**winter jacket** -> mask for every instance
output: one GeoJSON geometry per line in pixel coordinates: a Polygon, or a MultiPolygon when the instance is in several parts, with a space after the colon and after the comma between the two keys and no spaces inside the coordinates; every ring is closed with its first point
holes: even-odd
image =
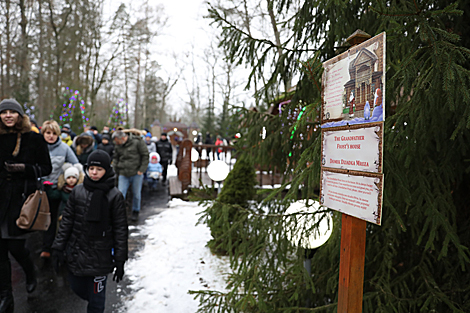
{"type": "Polygon", "coordinates": [[[149,163],[147,170],[148,173],[153,172],[157,172],[162,173],[163,169],[161,164],[159,163],[149,163]]]}
{"type": "Polygon", "coordinates": [[[87,159],[90,154],[94,151],[94,137],[92,137],[89,133],[85,132],[75,138],[73,142],[71,147],[75,153],[79,161],[82,165],[86,165],[87,159]],[[80,146],[81,143],[85,143],[87,146],[83,151],[81,147],[80,146]]]}
{"type": "Polygon", "coordinates": [[[114,169],[118,175],[122,175],[128,177],[136,175],[138,171],[143,173],[147,170],[149,155],[148,150],[145,143],[143,139],[138,136],[128,132],[128,139],[124,144],[120,145],[116,145],[113,157],[113,165],[114,169]]]}
{"type": "Polygon", "coordinates": [[[70,147],[72,145],[73,141],[70,135],[69,135],[65,133],[61,133],[64,134],[68,135],[65,137],[61,137],[63,136],[60,137],[62,141],[68,145],[70,147]]]}
{"type": "MultiPolygon", "coordinates": [[[[218,138],[217,139],[215,143],[215,145],[224,145],[224,143],[222,139],[218,138]]],[[[221,153],[222,151],[221,147],[220,149],[219,147],[217,150],[218,153],[221,153]]]]}
{"type": "Polygon", "coordinates": [[[147,143],[146,141],[146,144],[149,154],[155,152],[156,152],[156,146],[154,142],[149,142],[147,143]]]}
{"type": "Polygon", "coordinates": [[[23,118],[22,130],[11,132],[0,128],[0,215],[0,238],[6,238],[20,236],[28,232],[21,229],[16,226],[16,220],[19,216],[22,205],[24,201],[22,196],[25,188],[25,179],[27,182],[27,195],[31,194],[36,188],[36,183],[33,169],[33,165],[37,164],[40,168],[42,175],[50,175],[52,167],[48,149],[43,136],[31,131],[29,118],[25,115],[23,118]],[[21,163],[25,164],[25,172],[21,173],[8,173],[4,167],[5,162],[17,163],[21,163]],[[13,157],[13,152],[19,148],[18,154],[13,157]],[[20,140],[18,140],[18,132],[20,135],[20,140]]]}
{"type": "Polygon", "coordinates": [[[65,143],[58,139],[54,144],[48,144],[48,148],[50,156],[52,167],[52,172],[47,176],[43,176],[43,180],[52,182],[53,184],[52,188],[54,189],[57,188],[57,184],[59,176],[63,172],[62,167],[66,161],[72,164],[80,163],[72,149],[65,143]]]}
{"type": "Polygon", "coordinates": [[[97,150],[103,150],[108,153],[108,154],[111,158],[111,159],[113,158],[114,146],[113,144],[109,143],[105,145],[102,143],[100,143],[97,148],[97,150]]]}
{"type": "Polygon", "coordinates": [[[161,163],[167,162],[171,164],[173,153],[171,142],[167,139],[164,140],[160,139],[156,144],[157,150],[156,152],[160,155],[161,159],[161,163]]]}
{"type": "MultiPolygon", "coordinates": [[[[57,236],[53,244],[52,248],[60,251],[65,251],[68,269],[76,276],[97,276],[106,275],[112,271],[114,267],[114,262],[123,262],[127,260],[128,256],[128,232],[127,217],[124,198],[121,192],[115,187],[110,190],[107,195],[110,210],[108,231],[106,231],[106,236],[94,239],[89,237],[90,226],[86,219],[88,209],[93,193],[89,191],[82,184],[74,187],[62,215],[62,219],[57,236]]],[[[114,175],[111,179],[115,179],[114,175]]]]}

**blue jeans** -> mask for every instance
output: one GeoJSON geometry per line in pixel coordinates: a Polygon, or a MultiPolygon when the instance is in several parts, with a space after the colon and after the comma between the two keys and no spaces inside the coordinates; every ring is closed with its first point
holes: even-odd
{"type": "Polygon", "coordinates": [[[133,200],[132,205],[132,211],[140,212],[141,200],[141,192],[143,180],[143,175],[136,175],[128,177],[119,174],[118,188],[121,192],[125,198],[129,187],[132,183],[133,200]]]}

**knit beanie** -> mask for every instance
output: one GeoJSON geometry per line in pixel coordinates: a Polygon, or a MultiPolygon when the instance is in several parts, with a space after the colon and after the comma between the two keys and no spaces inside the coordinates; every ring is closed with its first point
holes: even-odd
{"type": "Polygon", "coordinates": [[[77,167],[73,166],[72,166],[65,170],[64,174],[64,178],[67,179],[67,178],[72,176],[76,178],[77,179],[79,179],[79,169],[77,167]]]}
{"type": "Polygon", "coordinates": [[[106,133],[105,132],[102,136],[102,139],[106,139],[106,140],[110,141],[110,135],[106,133]]]}
{"type": "Polygon", "coordinates": [[[88,168],[92,166],[98,166],[103,168],[107,171],[110,169],[111,161],[110,157],[106,151],[102,150],[94,150],[88,157],[87,162],[87,166],[88,168]]]}
{"type": "Polygon", "coordinates": [[[24,111],[20,104],[14,99],[6,99],[0,102],[0,112],[2,112],[6,110],[11,110],[16,112],[23,117],[24,113],[24,111]]]}

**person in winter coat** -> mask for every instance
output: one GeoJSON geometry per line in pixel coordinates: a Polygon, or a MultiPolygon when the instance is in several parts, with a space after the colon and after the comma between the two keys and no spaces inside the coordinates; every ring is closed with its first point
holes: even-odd
{"type": "Polygon", "coordinates": [[[155,153],[156,151],[156,146],[154,142],[151,141],[152,137],[151,133],[147,133],[145,137],[145,143],[146,143],[149,154],[151,153],[155,153]]]}
{"type": "Polygon", "coordinates": [[[90,128],[90,132],[91,131],[93,135],[95,140],[96,146],[101,143],[102,137],[99,132],[97,127],[95,126],[91,126],[90,128]]]}
{"type": "Polygon", "coordinates": [[[155,151],[159,154],[161,158],[160,163],[161,164],[163,169],[162,176],[162,185],[166,185],[166,184],[168,165],[172,163],[173,153],[171,142],[167,139],[167,133],[162,133],[161,135],[161,139],[156,143],[157,151],[155,151]]]}
{"type": "Polygon", "coordinates": [[[85,165],[88,157],[95,149],[94,147],[95,145],[94,139],[90,133],[86,132],[84,132],[75,138],[71,146],[71,147],[75,153],[79,161],[82,165],[85,165]]]}
{"type": "MultiPolygon", "coordinates": [[[[209,132],[206,132],[206,137],[204,143],[204,144],[209,145],[213,145],[214,143],[211,136],[209,132]]],[[[207,152],[208,156],[210,154],[212,149],[211,148],[207,148],[207,152]]]]}
{"type": "Polygon", "coordinates": [[[35,119],[31,117],[29,117],[30,119],[31,131],[38,133],[40,133],[38,124],[37,123],[35,119]]]}
{"type": "Polygon", "coordinates": [[[61,134],[60,136],[62,141],[68,145],[69,146],[71,146],[73,142],[73,140],[70,134],[70,131],[65,129],[63,129],[61,130],[61,134]]]}
{"type": "Polygon", "coordinates": [[[40,255],[41,258],[49,258],[50,256],[52,243],[53,243],[57,228],[57,221],[59,208],[61,201],[61,193],[57,186],[59,176],[63,173],[62,168],[65,162],[74,164],[79,163],[77,158],[71,148],[66,144],[60,140],[60,135],[61,131],[57,122],[52,120],[44,122],[41,129],[44,138],[47,143],[52,165],[52,172],[48,175],[42,177],[43,181],[47,182],[46,192],[48,197],[49,205],[51,216],[51,224],[47,231],[43,232],[43,240],[42,251],[40,255]]]}
{"type": "Polygon", "coordinates": [[[23,194],[28,195],[35,191],[37,182],[33,166],[37,167],[43,176],[51,173],[52,167],[47,144],[41,135],[31,131],[29,118],[25,115],[22,106],[14,99],[5,99],[0,104],[0,225],[0,312],[13,312],[14,308],[11,279],[11,267],[8,252],[14,257],[26,273],[26,289],[28,293],[33,292],[37,285],[35,270],[29,251],[25,246],[27,231],[18,228],[16,222],[24,202],[23,194]]]}
{"type": "MultiPolygon", "coordinates": [[[[224,144],[224,143],[220,135],[217,135],[215,145],[218,145],[223,146],[224,144]]],[[[221,148],[217,148],[216,152],[217,154],[217,159],[220,160],[220,153],[224,150],[221,148]]]]}
{"type": "Polygon", "coordinates": [[[154,152],[152,152],[149,156],[149,162],[146,174],[146,178],[148,186],[151,190],[155,190],[157,189],[157,185],[163,170],[161,164],[159,163],[160,161],[160,157],[158,153],[154,152]]]}
{"type": "Polygon", "coordinates": [[[70,134],[72,140],[74,140],[77,135],[72,131],[70,124],[67,123],[62,126],[62,131],[64,131],[70,134]]]}
{"type": "Polygon", "coordinates": [[[125,198],[130,184],[132,184],[133,197],[132,206],[132,214],[131,218],[133,221],[137,221],[140,210],[141,202],[141,192],[143,180],[143,175],[147,168],[149,160],[149,154],[145,143],[140,136],[132,133],[126,133],[121,130],[119,130],[113,133],[112,137],[115,143],[115,150],[113,158],[113,166],[118,175],[118,187],[125,198]]]}
{"type": "Polygon", "coordinates": [[[106,152],[110,155],[111,159],[113,158],[114,146],[114,144],[109,140],[111,139],[109,134],[106,133],[102,135],[102,140],[100,144],[99,144],[97,148],[98,150],[102,150],[106,152]]]}
{"type": "Polygon", "coordinates": [[[87,312],[92,313],[104,312],[105,307],[107,275],[115,269],[113,279],[117,282],[122,280],[124,273],[124,264],[128,257],[128,229],[125,202],[122,194],[115,186],[115,174],[111,166],[111,160],[108,154],[101,150],[96,150],[89,155],[85,171],[85,178],[83,184],[74,187],[64,210],[58,233],[53,245],[53,264],[57,272],[64,263],[68,270],[68,279],[72,290],[80,297],[88,302],[87,312]]]}
{"type": "Polygon", "coordinates": [[[70,163],[66,163],[61,167],[64,173],[58,177],[57,189],[61,191],[61,203],[59,209],[58,216],[59,216],[58,220],[60,221],[63,210],[74,187],[78,185],[83,183],[84,178],[83,167],[79,162],[73,165],[70,163]]]}

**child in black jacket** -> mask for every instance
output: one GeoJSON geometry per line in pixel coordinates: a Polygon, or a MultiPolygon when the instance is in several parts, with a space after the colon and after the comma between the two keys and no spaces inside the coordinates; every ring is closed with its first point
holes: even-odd
{"type": "Polygon", "coordinates": [[[124,276],[124,263],[127,259],[128,249],[128,233],[127,216],[123,197],[121,193],[115,186],[115,174],[111,166],[111,160],[108,154],[101,150],[96,150],[89,155],[85,171],[86,175],[83,184],[74,187],[64,210],[59,230],[53,245],[53,263],[57,270],[62,264],[66,263],[69,273],[68,277],[72,290],[83,299],[88,301],[88,313],[104,312],[107,275],[115,269],[113,280],[119,282],[124,276]]]}

